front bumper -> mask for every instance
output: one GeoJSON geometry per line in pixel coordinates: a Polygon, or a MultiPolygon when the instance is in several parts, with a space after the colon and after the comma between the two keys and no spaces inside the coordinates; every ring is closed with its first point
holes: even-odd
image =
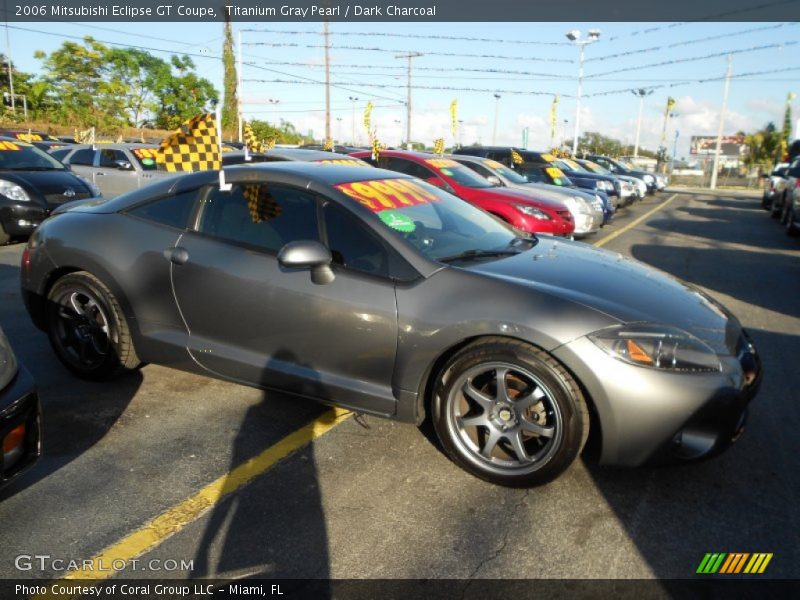
{"type": "MultiPolygon", "coordinates": [[[[743,427],[748,405],[758,391],[762,376],[761,364],[755,349],[749,353],[743,351],[739,357],[722,357],[722,372],[701,374],[670,373],[627,364],[609,355],[587,338],[581,338],[557,349],[553,354],[572,371],[585,387],[594,405],[602,439],[600,455],[601,464],[637,466],[647,463],[682,462],[709,457],[722,451],[737,439],[743,427]]],[[[743,332],[743,347],[753,346],[743,332]]]]}
{"type": "Polygon", "coordinates": [[[0,225],[6,233],[14,237],[27,237],[46,219],[49,214],[48,208],[30,202],[22,203],[4,203],[0,204],[0,225]]]}
{"type": "Polygon", "coordinates": [[[32,376],[22,366],[14,380],[4,390],[0,391],[0,487],[19,475],[34,463],[41,454],[41,411],[40,404],[32,376]],[[11,432],[24,425],[25,431],[21,444],[7,452],[2,448],[3,442],[11,432]]]}

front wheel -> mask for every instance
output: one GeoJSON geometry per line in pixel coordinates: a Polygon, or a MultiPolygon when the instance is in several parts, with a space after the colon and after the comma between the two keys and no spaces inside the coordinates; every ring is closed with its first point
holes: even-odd
{"type": "Polygon", "coordinates": [[[86,272],[74,272],[61,277],[50,289],[47,299],[47,326],[51,344],[62,363],[72,372],[82,378],[93,380],[103,380],[139,366],[140,362],[134,349],[129,329],[121,308],[113,294],[99,279],[86,272]]]}
{"type": "Polygon", "coordinates": [[[446,452],[454,462],[469,472],[492,483],[515,487],[527,487],[544,484],[556,478],[571,465],[580,452],[588,436],[589,418],[585,401],[578,385],[561,364],[548,354],[522,342],[497,338],[488,338],[461,349],[443,368],[434,391],[432,417],[437,434],[446,452]]]}
{"type": "Polygon", "coordinates": [[[787,235],[791,237],[796,237],[799,233],[795,222],[794,207],[792,203],[789,203],[788,208],[786,212],[785,223],[784,222],[786,236],[787,235]]]}

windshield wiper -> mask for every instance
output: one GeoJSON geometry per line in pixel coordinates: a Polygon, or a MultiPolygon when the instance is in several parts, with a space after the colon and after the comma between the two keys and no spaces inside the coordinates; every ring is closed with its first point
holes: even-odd
{"type": "Polygon", "coordinates": [[[447,263],[459,260],[464,260],[488,258],[495,258],[516,255],[520,253],[519,251],[507,249],[501,250],[481,250],[473,249],[452,255],[436,259],[440,262],[447,263]]]}

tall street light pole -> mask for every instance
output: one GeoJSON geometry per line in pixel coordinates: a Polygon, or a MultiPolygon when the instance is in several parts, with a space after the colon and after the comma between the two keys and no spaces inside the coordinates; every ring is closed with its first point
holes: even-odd
{"type": "Polygon", "coordinates": [[[729,54],[727,58],[727,69],[719,124],[715,149],[710,185],[710,189],[716,189],[720,153],[726,113],[732,72],[732,55],[729,54]]]}
{"type": "Polygon", "coordinates": [[[352,134],[351,143],[354,147],[356,144],[356,137],[355,114],[355,109],[356,103],[359,99],[358,97],[348,96],[349,99],[352,103],[352,134]]]}
{"type": "Polygon", "coordinates": [[[644,88],[634,90],[630,90],[634,95],[638,96],[640,100],[636,134],[635,140],[634,157],[638,157],[639,144],[643,113],[643,105],[645,97],[653,93],[652,89],[648,90],[644,88]]]}
{"type": "Polygon", "coordinates": [[[419,52],[410,52],[400,55],[396,55],[395,58],[407,58],[407,96],[406,107],[407,111],[406,120],[406,143],[407,149],[411,149],[411,124],[412,102],[412,88],[411,84],[412,66],[412,59],[416,57],[420,57],[424,55],[419,52]]]}
{"type": "Polygon", "coordinates": [[[492,145],[496,145],[497,131],[498,123],[499,105],[499,101],[501,96],[495,92],[494,97],[496,101],[495,106],[494,123],[492,141],[492,145]]]}
{"type": "Polygon", "coordinates": [[[599,29],[589,29],[587,39],[581,39],[581,33],[578,29],[567,32],[566,37],[572,42],[579,47],[580,51],[579,60],[578,85],[576,101],[576,111],[574,127],[573,144],[572,151],[573,155],[577,155],[578,143],[580,132],[580,110],[582,91],[584,52],[585,46],[598,41],[601,33],[599,29]]]}

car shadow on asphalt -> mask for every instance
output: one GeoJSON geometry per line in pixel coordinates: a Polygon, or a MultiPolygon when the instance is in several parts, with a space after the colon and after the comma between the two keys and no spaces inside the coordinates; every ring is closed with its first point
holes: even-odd
{"type": "MultiPolygon", "coordinates": [[[[42,429],[43,449],[41,458],[25,473],[0,491],[0,503],[51,475],[83,454],[104,438],[124,412],[141,385],[143,378],[139,371],[133,371],[111,382],[93,382],[78,379],[60,363],[50,345],[47,335],[36,328],[31,321],[20,298],[17,284],[13,289],[1,288],[0,322],[20,363],[34,376],[42,408],[42,429]]],[[[19,281],[19,268],[0,263],[0,281],[19,281]]]]}
{"type": "MultiPolygon", "coordinates": [[[[292,460],[280,462],[269,470],[269,476],[261,476],[235,492],[214,507],[197,546],[191,577],[236,580],[252,578],[296,579],[298,584],[287,591],[325,599],[330,597],[328,539],[325,515],[320,492],[313,444],[309,444],[292,456],[292,460]]],[[[265,390],[261,402],[249,408],[242,421],[233,444],[228,475],[229,481],[233,470],[263,450],[263,432],[273,417],[271,407],[276,400],[312,404],[309,400],[265,390]]],[[[317,379],[304,388],[309,394],[323,399],[328,395],[323,384],[317,379]]],[[[277,351],[273,360],[291,364],[300,364],[299,359],[289,351],[277,351]]],[[[319,423],[333,418],[333,412],[320,405],[311,409],[319,423]]],[[[263,371],[270,372],[271,360],[263,371]]],[[[288,593],[283,584],[281,592],[288,593]]]]}

